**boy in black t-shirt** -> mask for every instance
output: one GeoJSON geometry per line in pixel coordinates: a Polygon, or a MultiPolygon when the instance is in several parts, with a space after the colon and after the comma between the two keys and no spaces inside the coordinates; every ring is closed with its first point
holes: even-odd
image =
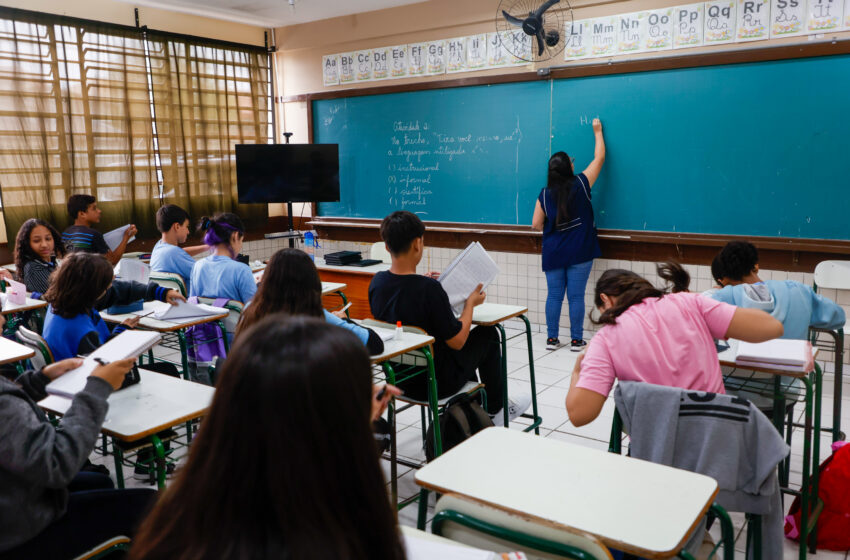
{"type": "Polygon", "coordinates": [[[68,213],[74,223],[65,230],[62,235],[62,240],[69,252],[81,251],[102,254],[114,265],[119,262],[130,239],[137,233],[137,228],[131,224],[124,232],[122,241],[114,250],[110,250],[102,234],[90,226],[100,222],[101,211],[97,206],[96,197],[85,194],[76,194],[69,197],[67,204],[68,213]]]}
{"type": "MultiPolygon", "coordinates": [[[[407,211],[397,211],[386,217],[381,223],[381,235],[392,258],[391,270],[376,274],[369,287],[370,310],[376,319],[394,324],[400,320],[402,324],[420,327],[435,338],[434,357],[439,399],[450,396],[462,388],[465,383],[476,379],[476,370],[487,391],[488,412],[498,426],[503,422],[502,406],[505,387],[501,372],[500,339],[496,328],[480,326],[471,329],[473,307],[484,303],[485,297],[480,284],[467,299],[460,317],[455,317],[447,295],[433,273],[426,276],[415,273],[423,254],[425,226],[417,216],[407,211]]],[[[427,379],[420,375],[399,386],[409,396],[418,400],[427,400],[427,379]]],[[[509,415],[511,419],[524,412],[530,403],[530,396],[514,396],[509,399],[509,415]]]]}

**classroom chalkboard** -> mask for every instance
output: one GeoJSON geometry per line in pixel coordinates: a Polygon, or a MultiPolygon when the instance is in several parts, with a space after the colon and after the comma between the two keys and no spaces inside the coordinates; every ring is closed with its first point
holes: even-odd
{"type": "Polygon", "coordinates": [[[850,55],[811,58],[400,93],[313,101],[314,141],[340,144],[341,202],[319,204],[319,215],[379,218],[396,209],[409,209],[432,221],[530,225],[535,198],[545,182],[547,158],[552,151],[567,150],[581,171],[593,156],[592,117],[603,118],[608,157],[592,196],[599,228],[654,231],[838,239],[848,239],[850,115],[850,55]]]}

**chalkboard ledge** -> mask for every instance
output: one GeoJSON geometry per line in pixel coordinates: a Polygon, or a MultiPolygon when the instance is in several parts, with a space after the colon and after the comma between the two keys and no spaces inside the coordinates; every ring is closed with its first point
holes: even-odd
{"type": "MultiPolygon", "coordinates": [[[[604,258],[656,262],[672,258],[684,263],[708,265],[723,245],[732,240],[747,240],[756,245],[760,252],[760,266],[765,269],[782,270],[797,272],[812,272],[818,262],[833,259],[850,259],[850,240],[836,240],[683,233],[599,229],[599,238],[604,258]]],[[[472,241],[480,241],[489,251],[527,253],[539,253],[542,236],[528,226],[517,225],[426,222],[426,245],[438,247],[463,248],[472,241]]],[[[323,216],[314,218],[306,224],[316,230],[321,238],[344,241],[369,242],[380,241],[380,220],[374,219],[323,216]]]]}

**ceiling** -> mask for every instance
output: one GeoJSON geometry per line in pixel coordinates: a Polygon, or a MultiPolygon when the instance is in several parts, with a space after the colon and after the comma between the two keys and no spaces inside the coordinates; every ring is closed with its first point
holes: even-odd
{"type": "Polygon", "coordinates": [[[426,0],[294,0],[294,10],[289,4],[290,0],[116,0],[138,5],[220,19],[233,22],[259,26],[264,28],[285,26],[406,5],[418,3],[426,0]]]}

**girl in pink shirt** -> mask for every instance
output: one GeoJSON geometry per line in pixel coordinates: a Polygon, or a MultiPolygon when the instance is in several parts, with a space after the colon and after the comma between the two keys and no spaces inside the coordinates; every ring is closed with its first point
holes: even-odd
{"type": "Polygon", "coordinates": [[[658,266],[658,275],[672,285],[672,293],[655,288],[645,279],[631,271],[616,269],[606,271],[597,282],[595,290],[595,303],[601,315],[594,323],[603,325],[592,339],[585,354],[579,358],[572,375],[566,406],[571,422],[578,427],[588,423],[597,417],[616,379],[643,382],[707,392],[725,393],[714,339],[736,338],[750,342],[760,342],[781,336],[783,332],[782,324],[768,314],[754,309],[739,308],[687,292],[690,276],[679,264],[671,262],[658,266]]]}

